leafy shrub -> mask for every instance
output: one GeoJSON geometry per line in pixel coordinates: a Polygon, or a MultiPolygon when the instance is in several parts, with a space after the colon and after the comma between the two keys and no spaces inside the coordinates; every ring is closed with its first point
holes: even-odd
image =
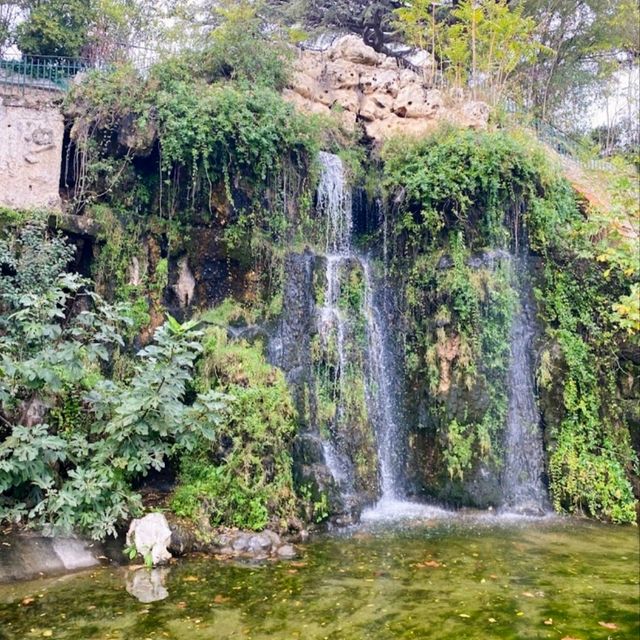
{"type": "Polygon", "coordinates": [[[110,306],[89,289],[82,277],[63,271],[70,253],[61,240],[47,237],[43,226],[29,225],[13,239],[0,242],[0,266],[9,273],[0,280],[0,491],[0,520],[22,521],[36,526],[49,525],[66,533],[76,528],[100,539],[115,533],[117,524],[140,508],[140,499],[131,489],[131,482],[152,468],[161,469],[167,457],[191,449],[203,439],[211,439],[224,402],[221,395],[211,390],[187,401],[191,372],[201,348],[194,324],[181,325],[172,319],[156,331],[153,343],[140,352],[129,380],[107,380],[102,375],[116,348],[124,346],[119,331],[126,322],[121,308],[110,306]],[[42,269],[18,271],[24,261],[42,269]]]}
{"type": "Polygon", "coordinates": [[[430,238],[440,238],[453,228],[462,228],[468,246],[473,249],[485,246],[501,246],[516,238],[524,221],[532,248],[537,249],[544,239],[539,235],[575,215],[575,201],[567,183],[559,179],[546,160],[543,149],[525,138],[521,139],[504,133],[480,133],[444,128],[432,135],[413,143],[401,139],[390,141],[383,150],[385,181],[390,198],[401,204],[395,226],[400,239],[423,248],[430,238]],[[542,210],[552,218],[542,219],[542,210]]]}
{"type": "Polygon", "coordinates": [[[257,84],[279,90],[284,87],[288,78],[291,52],[286,46],[282,34],[273,23],[268,23],[261,15],[261,4],[248,0],[224,0],[213,7],[213,11],[218,23],[208,36],[207,46],[202,58],[203,70],[214,79],[226,78],[253,85],[257,84]]]}
{"type": "MultiPolygon", "coordinates": [[[[319,120],[299,114],[275,91],[273,82],[255,82],[251,74],[238,74],[250,82],[231,81],[209,76],[206,62],[199,66],[194,60],[177,57],[155,65],[145,80],[131,66],[122,66],[110,71],[93,73],[72,90],[66,101],[66,112],[75,119],[71,134],[76,150],[75,187],[78,206],[87,202],[106,201],[117,208],[149,213],[151,203],[158,202],[171,213],[180,207],[210,211],[212,194],[222,186],[233,204],[233,192],[240,188],[256,189],[254,204],[258,203],[270,181],[276,179],[287,165],[306,171],[317,149],[320,129],[319,120]],[[158,155],[153,157],[163,178],[158,182],[158,172],[135,166],[130,153],[118,152],[117,137],[123,122],[131,130],[157,141],[158,155]]],[[[234,47],[224,53],[231,55],[237,46],[242,46],[242,38],[237,38],[234,47]]],[[[249,59],[258,61],[254,48],[249,59]]]]}

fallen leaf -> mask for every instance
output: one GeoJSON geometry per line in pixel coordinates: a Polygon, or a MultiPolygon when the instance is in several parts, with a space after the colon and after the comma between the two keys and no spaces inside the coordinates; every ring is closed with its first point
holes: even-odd
{"type": "Polygon", "coordinates": [[[429,560],[417,565],[422,567],[437,568],[441,566],[441,565],[438,561],[434,560],[429,560]]]}
{"type": "Polygon", "coordinates": [[[554,619],[550,618],[546,620],[545,619],[543,623],[546,625],[553,625],[553,620],[554,619]]]}
{"type": "Polygon", "coordinates": [[[494,618],[490,618],[488,620],[490,623],[494,623],[498,621],[494,618]]]}
{"type": "Polygon", "coordinates": [[[526,597],[533,598],[536,596],[533,593],[529,592],[523,592],[522,595],[526,597]]]}
{"type": "Polygon", "coordinates": [[[183,582],[195,582],[199,581],[199,578],[196,576],[188,576],[184,578],[183,577],[183,582]]]}
{"type": "Polygon", "coordinates": [[[617,624],[610,622],[604,622],[600,621],[598,624],[603,627],[607,629],[614,630],[618,629],[618,628],[617,624]]]}
{"type": "Polygon", "coordinates": [[[53,635],[53,631],[51,630],[46,630],[42,632],[42,636],[45,637],[52,637],[53,635]]]}
{"type": "Polygon", "coordinates": [[[30,597],[25,597],[21,602],[22,606],[27,606],[31,604],[36,600],[34,599],[36,598],[28,596],[30,597]]]}
{"type": "Polygon", "coordinates": [[[459,614],[459,617],[464,618],[470,618],[470,615],[466,614],[459,614]]]}
{"type": "Polygon", "coordinates": [[[569,636],[566,636],[561,639],[562,640],[580,640],[580,639],[569,636]]]}
{"type": "Polygon", "coordinates": [[[286,571],[290,574],[294,574],[298,573],[298,570],[296,569],[289,569],[286,571]]]}
{"type": "Polygon", "coordinates": [[[293,562],[290,562],[290,565],[293,567],[301,568],[307,566],[307,563],[302,561],[297,561],[293,562]]]}
{"type": "Polygon", "coordinates": [[[230,599],[220,594],[218,594],[214,597],[213,602],[216,604],[222,604],[228,601],[230,599]]]}

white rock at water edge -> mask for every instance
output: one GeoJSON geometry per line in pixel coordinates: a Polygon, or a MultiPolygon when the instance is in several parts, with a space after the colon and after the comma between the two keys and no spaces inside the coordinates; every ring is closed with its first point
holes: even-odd
{"type": "Polygon", "coordinates": [[[171,539],[171,531],[164,515],[156,512],[157,513],[151,513],[139,519],[135,519],[131,522],[126,539],[127,546],[134,546],[139,553],[144,557],[151,556],[151,561],[154,566],[166,563],[172,556],[168,549],[171,539]]]}

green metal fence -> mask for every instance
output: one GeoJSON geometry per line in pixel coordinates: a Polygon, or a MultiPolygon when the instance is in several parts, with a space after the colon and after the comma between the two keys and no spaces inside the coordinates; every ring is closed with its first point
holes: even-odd
{"type": "Polygon", "coordinates": [[[615,169],[612,164],[600,158],[594,157],[589,157],[580,141],[575,139],[551,124],[547,122],[539,120],[535,120],[533,124],[538,138],[553,148],[560,154],[570,159],[584,168],[593,170],[610,171],[615,169]]]}
{"type": "Polygon", "coordinates": [[[94,67],[89,61],[78,58],[70,58],[54,56],[40,56],[24,55],[18,58],[0,59],[0,85],[8,86],[23,92],[27,88],[34,88],[49,91],[66,91],[75,76],[94,67]]]}

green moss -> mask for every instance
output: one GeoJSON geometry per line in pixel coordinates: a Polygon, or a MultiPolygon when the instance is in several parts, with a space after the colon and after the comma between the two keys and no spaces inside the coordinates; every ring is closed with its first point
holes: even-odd
{"type": "Polygon", "coordinates": [[[454,231],[443,246],[445,253],[436,252],[417,257],[404,281],[405,322],[408,328],[405,339],[405,363],[412,388],[427,388],[430,398],[427,410],[430,423],[441,435],[437,438],[448,475],[461,480],[480,461],[499,464],[507,404],[507,374],[509,359],[509,335],[516,296],[509,267],[499,264],[495,269],[481,268],[473,269],[466,265],[471,255],[466,246],[462,231],[454,231]],[[449,262],[446,268],[440,264],[443,254],[449,262]]]}
{"type": "MultiPolygon", "coordinates": [[[[291,441],[297,430],[297,424],[289,392],[283,374],[266,362],[260,344],[251,345],[244,341],[228,341],[225,327],[212,327],[206,332],[203,356],[198,368],[197,388],[201,390],[216,389],[229,395],[229,406],[218,428],[213,446],[201,446],[181,460],[180,482],[171,502],[172,509],[179,515],[195,519],[205,516],[214,525],[223,524],[258,530],[263,528],[272,520],[276,526],[296,514],[300,505],[293,486],[290,449],[291,441]]],[[[221,315],[229,315],[228,305],[221,315]]]]}

